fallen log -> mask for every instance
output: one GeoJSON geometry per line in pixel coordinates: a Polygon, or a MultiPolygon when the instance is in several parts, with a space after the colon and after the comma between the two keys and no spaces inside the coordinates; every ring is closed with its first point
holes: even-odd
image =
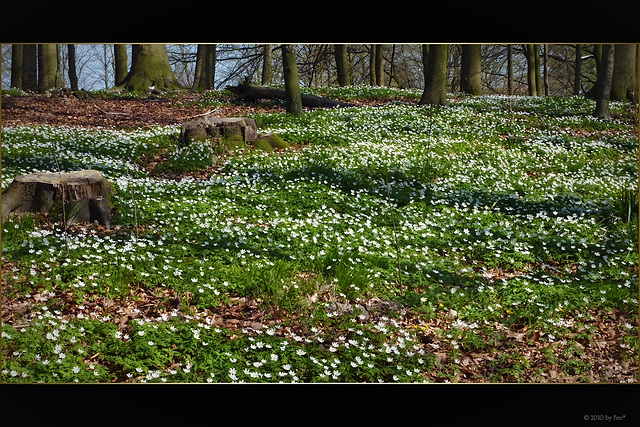
{"type": "MultiPolygon", "coordinates": [[[[260,86],[245,82],[234,86],[230,86],[226,88],[237,96],[237,100],[244,101],[253,101],[259,99],[286,99],[286,95],[284,89],[260,86]]],[[[354,104],[337,101],[318,96],[306,94],[301,95],[303,107],[321,108],[342,107],[354,107],[354,104]]]]}
{"type": "Polygon", "coordinates": [[[113,188],[100,172],[95,170],[84,170],[64,173],[40,172],[32,173],[16,177],[1,196],[2,221],[12,214],[18,215],[30,212],[53,213],[66,217],[67,226],[75,223],[96,221],[107,228],[111,227],[111,219],[109,207],[111,194],[113,194],[113,188]]]}

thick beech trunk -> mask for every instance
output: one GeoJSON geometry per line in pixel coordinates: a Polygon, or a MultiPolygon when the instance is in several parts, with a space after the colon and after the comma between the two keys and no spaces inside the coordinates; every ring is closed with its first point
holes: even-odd
{"type": "Polygon", "coordinates": [[[461,77],[460,90],[464,93],[477,96],[481,95],[481,45],[475,44],[462,44],[461,71],[461,77]]]}
{"type": "Polygon", "coordinates": [[[447,65],[448,45],[444,44],[436,44],[438,45],[423,46],[423,63],[425,66],[425,87],[419,105],[434,105],[447,106],[448,102],[446,95],[446,79],[447,65]]]}
{"type": "Polygon", "coordinates": [[[637,85],[637,68],[638,64],[636,56],[637,45],[633,44],[615,44],[614,64],[611,87],[611,101],[625,101],[638,102],[637,85]]]}
{"type": "Polygon", "coordinates": [[[68,225],[81,222],[91,222],[95,221],[107,227],[111,227],[111,220],[109,208],[110,196],[113,192],[113,188],[98,170],[84,170],[64,173],[38,172],[16,177],[7,189],[2,193],[2,219],[4,220],[11,214],[22,214],[30,212],[51,213],[62,215],[62,208],[68,225]]]}
{"type": "Polygon", "coordinates": [[[143,92],[151,90],[162,91],[167,90],[182,89],[183,87],[177,80],[170,65],[165,44],[134,44],[132,47],[132,62],[130,71],[122,83],[116,87],[132,92],[143,92]]]}

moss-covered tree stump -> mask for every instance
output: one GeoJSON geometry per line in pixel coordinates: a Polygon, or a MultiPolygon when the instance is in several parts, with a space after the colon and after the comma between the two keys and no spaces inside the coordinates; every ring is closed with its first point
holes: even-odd
{"type": "Polygon", "coordinates": [[[2,194],[2,219],[4,220],[11,215],[18,215],[30,212],[51,213],[66,219],[67,225],[83,222],[97,222],[106,227],[111,227],[110,204],[110,197],[113,193],[113,188],[100,172],[95,170],[83,170],[64,173],[38,172],[16,177],[10,185],[2,194]]]}
{"type": "Polygon", "coordinates": [[[208,142],[215,146],[227,141],[233,145],[237,145],[241,142],[243,145],[247,142],[254,142],[257,138],[257,125],[254,119],[241,117],[242,118],[224,118],[208,116],[183,123],[179,140],[181,146],[186,146],[195,141],[204,142],[208,142]]]}
{"type": "Polygon", "coordinates": [[[272,152],[276,149],[285,149],[290,148],[290,144],[277,135],[269,133],[259,135],[256,122],[254,119],[244,117],[236,118],[204,117],[195,120],[183,123],[179,140],[180,145],[184,147],[195,141],[210,144],[214,150],[216,154],[222,154],[251,145],[260,150],[272,152]]]}

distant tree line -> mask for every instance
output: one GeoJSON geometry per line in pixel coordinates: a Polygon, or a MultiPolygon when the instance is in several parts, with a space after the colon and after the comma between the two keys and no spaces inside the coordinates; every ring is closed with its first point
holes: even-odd
{"type": "MultiPolygon", "coordinates": [[[[446,94],[493,94],[543,96],[563,96],[582,95],[599,100],[599,116],[607,117],[606,104],[610,100],[626,100],[638,103],[638,44],[485,44],[442,45],[416,44],[347,44],[241,45],[219,44],[185,45],[144,44],[116,45],[93,45],[94,61],[103,66],[104,88],[132,91],[189,88],[199,90],[217,89],[242,81],[263,85],[286,85],[288,77],[297,78],[297,85],[311,87],[372,85],[424,90],[420,103],[446,105],[446,94]]],[[[43,92],[58,87],[68,87],[77,91],[79,82],[76,45],[44,44],[13,44],[11,48],[10,61],[3,60],[3,69],[10,70],[11,87],[29,91],[43,92]]]]}

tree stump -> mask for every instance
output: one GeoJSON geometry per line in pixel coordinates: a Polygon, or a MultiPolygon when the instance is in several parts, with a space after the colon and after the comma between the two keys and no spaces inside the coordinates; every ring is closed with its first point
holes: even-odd
{"type": "Polygon", "coordinates": [[[222,141],[227,141],[235,145],[256,141],[257,137],[257,125],[254,119],[241,117],[237,118],[203,117],[182,124],[181,132],[179,140],[181,146],[186,146],[195,141],[214,143],[219,143],[222,141]]]}
{"type": "Polygon", "coordinates": [[[111,227],[111,218],[109,209],[110,197],[113,193],[113,188],[100,172],[95,170],[84,170],[64,173],[40,172],[18,176],[1,195],[2,219],[4,220],[11,214],[18,215],[30,212],[65,214],[67,226],[75,223],[96,221],[107,228],[111,227]]]}

